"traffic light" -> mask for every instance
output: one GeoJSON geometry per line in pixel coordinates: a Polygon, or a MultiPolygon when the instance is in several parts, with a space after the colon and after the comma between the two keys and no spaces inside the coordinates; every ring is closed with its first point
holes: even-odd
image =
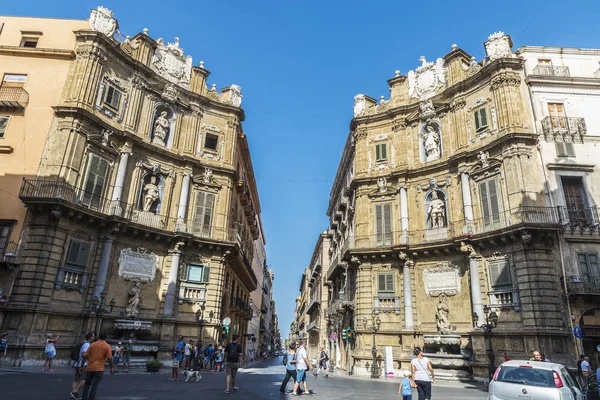
{"type": "Polygon", "coordinates": [[[342,330],[342,338],[343,340],[347,340],[347,332],[346,330],[342,330]]]}
{"type": "Polygon", "coordinates": [[[352,341],[354,337],[354,333],[350,327],[348,327],[346,331],[347,340],[350,341],[352,341]]]}
{"type": "Polygon", "coordinates": [[[227,326],[223,326],[221,330],[222,338],[225,339],[228,337],[229,331],[229,327],[227,326]]]}

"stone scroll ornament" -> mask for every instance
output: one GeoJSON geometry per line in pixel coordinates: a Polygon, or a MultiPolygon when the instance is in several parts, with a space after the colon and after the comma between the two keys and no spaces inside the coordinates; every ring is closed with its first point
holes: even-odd
{"type": "Polygon", "coordinates": [[[148,253],[145,249],[139,248],[135,250],[128,248],[120,251],[118,275],[126,280],[135,280],[141,282],[152,282],[155,278],[158,267],[158,255],[152,253],[148,253]]]}
{"type": "Polygon", "coordinates": [[[99,32],[109,37],[112,37],[117,28],[117,20],[113,16],[113,12],[105,7],[100,6],[96,9],[91,11],[89,22],[89,26],[91,30],[99,32]]]}
{"type": "Polygon", "coordinates": [[[427,295],[433,297],[437,297],[442,295],[447,296],[454,296],[460,294],[461,290],[461,285],[458,266],[449,262],[439,262],[433,266],[425,269],[423,272],[424,287],[427,295]]]}

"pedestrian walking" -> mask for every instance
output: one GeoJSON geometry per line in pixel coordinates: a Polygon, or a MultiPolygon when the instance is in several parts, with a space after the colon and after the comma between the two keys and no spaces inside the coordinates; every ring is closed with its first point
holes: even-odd
{"type": "Polygon", "coordinates": [[[125,373],[128,373],[131,365],[131,353],[133,349],[132,340],[129,340],[124,346],[122,349],[121,354],[121,359],[125,373]]]}
{"type": "Polygon", "coordinates": [[[0,339],[0,359],[1,359],[6,355],[7,349],[8,339],[8,335],[7,333],[3,333],[0,339]]]}
{"type": "Polygon", "coordinates": [[[585,354],[581,354],[577,363],[577,376],[582,387],[584,387],[585,382],[585,378],[582,373],[582,370],[581,365],[584,360],[586,356],[585,354]]]}
{"type": "Polygon", "coordinates": [[[286,374],[280,388],[280,393],[286,393],[286,388],[289,381],[291,378],[294,386],[297,378],[297,357],[294,343],[290,344],[287,352],[284,356],[282,362],[286,369],[286,374]]]}
{"type": "Polygon", "coordinates": [[[51,333],[47,334],[46,344],[44,352],[45,359],[42,370],[42,373],[45,372],[46,366],[48,366],[48,372],[53,373],[52,365],[53,359],[56,354],[55,344],[59,338],[58,334],[55,338],[51,333]]]}
{"type": "Polygon", "coordinates": [[[204,351],[204,367],[210,370],[213,368],[213,361],[214,349],[212,344],[209,344],[207,348],[204,351]]]}
{"type": "Polygon", "coordinates": [[[584,381],[586,380],[588,376],[592,373],[590,365],[590,358],[586,356],[582,362],[581,364],[581,368],[582,374],[584,381]]]}
{"type": "Polygon", "coordinates": [[[107,336],[105,332],[101,332],[98,340],[90,344],[87,350],[83,354],[83,358],[87,359],[87,367],[85,383],[83,390],[82,400],[95,400],[98,387],[105,370],[105,364],[108,359],[110,367],[110,373],[114,375],[114,366],[112,358],[112,348],[106,341],[107,336]]]}
{"type": "Polygon", "coordinates": [[[215,355],[215,366],[214,371],[216,372],[220,372],[223,361],[223,349],[220,347],[216,350],[215,355]]]}
{"type": "Polygon", "coordinates": [[[186,345],[185,343],[184,356],[184,370],[192,369],[190,367],[190,360],[192,352],[192,346],[193,342],[191,339],[186,345]]]}
{"type": "Polygon", "coordinates": [[[174,348],[172,354],[172,377],[169,381],[175,381],[179,380],[178,370],[181,363],[183,359],[183,355],[185,350],[184,338],[181,335],[177,344],[174,348]]]}
{"type": "Polygon", "coordinates": [[[301,341],[300,346],[297,352],[297,361],[296,368],[297,370],[296,383],[295,383],[292,395],[294,396],[298,395],[298,390],[302,382],[305,394],[309,394],[307,383],[307,373],[310,369],[310,365],[307,354],[305,346],[305,341],[301,341]]]}
{"type": "Polygon", "coordinates": [[[84,359],[83,355],[88,349],[91,344],[94,340],[94,334],[91,332],[86,335],[85,340],[79,347],[79,351],[77,353],[78,358],[75,362],[73,366],[74,370],[74,382],[73,380],[70,396],[71,399],[75,400],[79,400],[79,393],[80,389],[84,386],[85,382],[85,378],[87,365],[87,359],[84,359]]]}
{"type": "Polygon", "coordinates": [[[115,367],[115,373],[118,373],[118,366],[122,356],[122,342],[118,342],[118,343],[114,350],[113,360],[113,364],[115,367]]]}
{"type": "Polygon", "coordinates": [[[243,357],[243,350],[240,344],[237,343],[238,336],[233,334],[232,338],[232,342],[228,343],[224,350],[225,358],[225,364],[224,364],[226,375],[226,388],[225,392],[226,394],[230,393],[230,386],[234,392],[235,391],[239,390],[239,387],[235,386],[236,381],[236,377],[240,362],[243,357]]]}
{"type": "Polygon", "coordinates": [[[401,395],[403,400],[412,400],[412,385],[410,377],[411,376],[411,372],[407,370],[404,370],[403,373],[404,377],[401,382],[399,386],[399,390],[398,393],[400,397],[401,395]]]}
{"type": "Polygon", "coordinates": [[[411,360],[411,364],[412,386],[417,388],[418,396],[418,400],[430,400],[432,391],[432,383],[435,383],[434,371],[431,363],[426,356],[425,358],[420,347],[415,347],[413,353],[415,357],[411,360]]]}
{"type": "Polygon", "coordinates": [[[318,376],[320,370],[323,370],[325,374],[325,377],[328,378],[327,367],[327,363],[329,359],[328,355],[325,351],[323,346],[320,349],[320,358],[318,363],[318,367],[316,371],[315,376],[318,376]]]}

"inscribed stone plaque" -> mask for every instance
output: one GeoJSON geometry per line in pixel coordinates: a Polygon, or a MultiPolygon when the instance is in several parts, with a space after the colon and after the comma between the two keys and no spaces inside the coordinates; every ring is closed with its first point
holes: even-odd
{"type": "Polygon", "coordinates": [[[458,266],[451,264],[448,262],[441,262],[424,270],[423,275],[425,291],[428,296],[436,297],[441,295],[452,296],[459,294],[461,291],[461,287],[458,266]]]}
{"type": "Polygon", "coordinates": [[[127,280],[132,280],[137,279],[143,282],[153,281],[155,277],[158,266],[158,256],[153,253],[148,253],[143,249],[140,248],[136,251],[130,248],[122,250],[119,259],[119,266],[118,275],[127,280]]]}

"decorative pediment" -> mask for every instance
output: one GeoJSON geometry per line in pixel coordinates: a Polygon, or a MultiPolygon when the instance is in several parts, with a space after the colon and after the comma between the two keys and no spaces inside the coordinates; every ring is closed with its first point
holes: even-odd
{"type": "Polygon", "coordinates": [[[478,181],[492,176],[500,173],[502,161],[496,158],[489,157],[489,153],[480,151],[478,155],[478,164],[468,172],[469,175],[473,180],[478,181]]]}
{"type": "Polygon", "coordinates": [[[206,190],[210,190],[217,191],[221,189],[222,185],[216,181],[213,175],[213,169],[206,167],[203,173],[199,175],[192,176],[192,182],[196,188],[203,188],[206,190]]]}
{"type": "Polygon", "coordinates": [[[368,193],[368,196],[372,198],[374,197],[385,198],[395,198],[398,191],[398,188],[392,184],[388,184],[386,177],[381,177],[377,179],[377,189],[373,190],[368,193]]]}
{"type": "Polygon", "coordinates": [[[428,184],[426,185],[417,185],[416,188],[418,192],[430,190],[434,190],[448,186],[450,186],[452,182],[452,180],[450,177],[446,177],[443,181],[439,181],[435,178],[430,178],[428,184]]]}

